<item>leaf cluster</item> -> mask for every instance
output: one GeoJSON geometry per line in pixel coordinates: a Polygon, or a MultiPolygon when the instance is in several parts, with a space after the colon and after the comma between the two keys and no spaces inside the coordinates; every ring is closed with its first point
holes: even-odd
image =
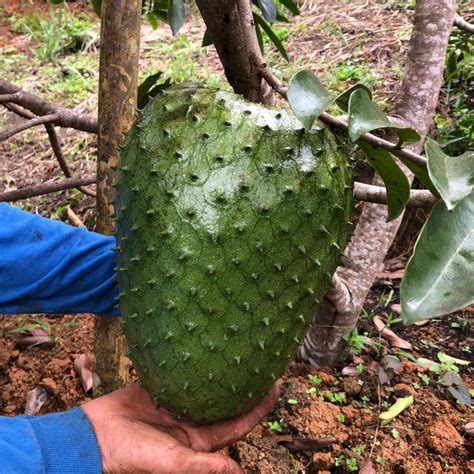
{"type": "MultiPolygon", "coordinates": [[[[427,139],[424,149],[428,166],[421,166],[403,158],[399,158],[439,200],[435,205],[418,238],[413,255],[408,264],[401,286],[401,300],[404,323],[410,323],[450,313],[469,305],[474,301],[474,290],[472,284],[474,278],[474,153],[469,151],[458,157],[449,157],[434,140],[427,139]]],[[[421,136],[412,128],[391,122],[373,100],[370,89],[359,83],[337,96],[331,95],[317,77],[309,71],[300,71],[291,78],[288,90],[288,101],[295,116],[299,119],[306,130],[311,129],[320,115],[333,104],[348,114],[347,126],[349,138],[364,154],[368,162],[383,179],[387,192],[388,214],[387,221],[394,220],[402,214],[410,198],[410,185],[396,157],[384,149],[376,148],[364,141],[364,135],[370,133],[382,135],[389,133],[398,140],[397,147],[401,148],[404,144],[418,142],[421,136]]]]}

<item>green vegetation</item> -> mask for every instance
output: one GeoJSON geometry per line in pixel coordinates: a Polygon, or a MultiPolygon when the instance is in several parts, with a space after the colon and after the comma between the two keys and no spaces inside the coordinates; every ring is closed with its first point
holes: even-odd
{"type": "Polygon", "coordinates": [[[61,54],[69,54],[81,51],[87,46],[93,43],[98,39],[98,30],[97,25],[93,22],[89,16],[82,13],[73,16],[66,2],[59,7],[55,8],[51,5],[49,7],[49,15],[45,16],[40,13],[35,13],[24,16],[18,18],[14,16],[9,18],[10,23],[16,31],[28,35],[38,43],[35,49],[35,57],[40,61],[51,61],[61,54]]]}
{"type": "Polygon", "coordinates": [[[454,28],[449,41],[445,70],[445,84],[441,90],[440,101],[444,106],[445,112],[435,114],[436,132],[432,135],[444,148],[444,152],[450,155],[459,155],[472,148],[474,137],[474,111],[472,107],[472,98],[470,92],[472,88],[472,78],[474,74],[474,41],[469,33],[454,28]]]}

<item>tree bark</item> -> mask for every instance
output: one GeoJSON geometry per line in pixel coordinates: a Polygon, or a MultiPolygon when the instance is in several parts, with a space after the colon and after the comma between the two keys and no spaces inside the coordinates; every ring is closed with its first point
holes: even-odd
{"type": "Polygon", "coordinates": [[[250,0],[195,0],[222,64],[228,81],[236,93],[241,94],[247,99],[254,102],[261,102],[265,104],[274,104],[274,97],[272,89],[262,77],[259,71],[264,63],[259,47],[251,8],[250,0]]]}
{"type": "MultiPolygon", "coordinates": [[[[124,140],[125,134],[130,128],[134,120],[137,100],[138,67],[141,11],[141,0],[102,0],[101,26],[98,115],[99,131],[98,141],[97,186],[97,231],[110,235],[114,229],[112,220],[114,191],[112,186],[114,179],[114,171],[119,159],[119,146],[124,140]]],[[[121,319],[97,315],[95,329],[95,371],[102,382],[93,395],[102,395],[125,385],[129,379],[125,337],[123,336],[121,319]]]]}
{"type": "MultiPolygon", "coordinates": [[[[335,274],[334,285],[326,296],[323,305],[315,316],[314,327],[310,329],[300,349],[300,355],[302,359],[314,365],[333,365],[337,360],[344,345],[343,336],[348,335],[355,326],[367,294],[373,283],[399,227],[402,216],[389,223],[385,222],[387,215],[386,207],[378,204],[367,204],[364,208],[353,236],[345,251],[346,261],[350,262],[350,267],[339,267],[335,274]]],[[[423,141],[431,124],[443,78],[444,60],[455,11],[455,0],[418,0],[416,4],[413,26],[406,63],[405,72],[395,112],[401,120],[413,127],[420,133],[422,140],[418,143],[410,146],[411,150],[417,153],[421,150],[423,141]]],[[[381,185],[381,179],[376,175],[373,185],[381,185]]],[[[413,176],[405,169],[411,182],[413,176]]]]}

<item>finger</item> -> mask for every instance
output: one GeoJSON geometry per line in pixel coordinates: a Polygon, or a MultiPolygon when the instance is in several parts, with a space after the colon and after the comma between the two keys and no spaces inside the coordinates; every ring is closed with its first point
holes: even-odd
{"type": "Polygon", "coordinates": [[[187,474],[201,473],[232,474],[241,474],[244,472],[237,463],[230,458],[221,454],[197,452],[191,449],[177,445],[171,445],[163,452],[158,454],[156,449],[147,449],[140,457],[140,466],[148,472],[164,472],[174,474],[186,473],[187,474]]]}
{"type": "Polygon", "coordinates": [[[228,457],[223,455],[212,453],[207,453],[197,452],[194,456],[187,458],[187,462],[184,463],[185,465],[181,463],[179,472],[194,473],[204,473],[208,474],[212,473],[221,474],[242,474],[244,471],[235,461],[228,457]]]}
{"type": "Polygon", "coordinates": [[[244,437],[273,407],[279,395],[279,385],[274,385],[268,395],[265,397],[249,411],[238,417],[220,422],[207,426],[200,427],[188,433],[191,441],[192,446],[196,449],[207,451],[215,451],[231,444],[244,437]]]}

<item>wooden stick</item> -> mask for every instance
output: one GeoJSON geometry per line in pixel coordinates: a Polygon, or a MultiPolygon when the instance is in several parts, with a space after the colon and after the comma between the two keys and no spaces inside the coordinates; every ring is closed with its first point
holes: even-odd
{"type": "Polygon", "coordinates": [[[58,181],[48,182],[38,185],[5,192],[0,194],[0,202],[7,202],[16,201],[33,197],[70,189],[92,184],[96,183],[96,174],[92,175],[88,175],[84,177],[76,178],[68,178],[58,181]]]}
{"type": "Polygon", "coordinates": [[[97,118],[92,115],[80,113],[70,109],[56,105],[27,92],[21,89],[12,83],[0,78],[0,103],[12,102],[21,106],[39,116],[49,115],[53,113],[57,113],[57,117],[54,123],[59,126],[73,128],[91,133],[97,133],[98,129],[97,118]]]}
{"type": "MultiPolygon", "coordinates": [[[[354,199],[380,204],[387,204],[387,191],[385,187],[377,186],[358,182],[354,182],[354,199]]],[[[437,200],[435,196],[428,190],[411,190],[410,194],[410,198],[407,204],[408,207],[431,208],[437,200]]]]}
{"type": "Polygon", "coordinates": [[[33,127],[44,124],[50,123],[56,120],[59,116],[55,113],[46,115],[33,118],[27,121],[21,123],[15,126],[0,132],[0,142],[20,132],[33,127]]]}

